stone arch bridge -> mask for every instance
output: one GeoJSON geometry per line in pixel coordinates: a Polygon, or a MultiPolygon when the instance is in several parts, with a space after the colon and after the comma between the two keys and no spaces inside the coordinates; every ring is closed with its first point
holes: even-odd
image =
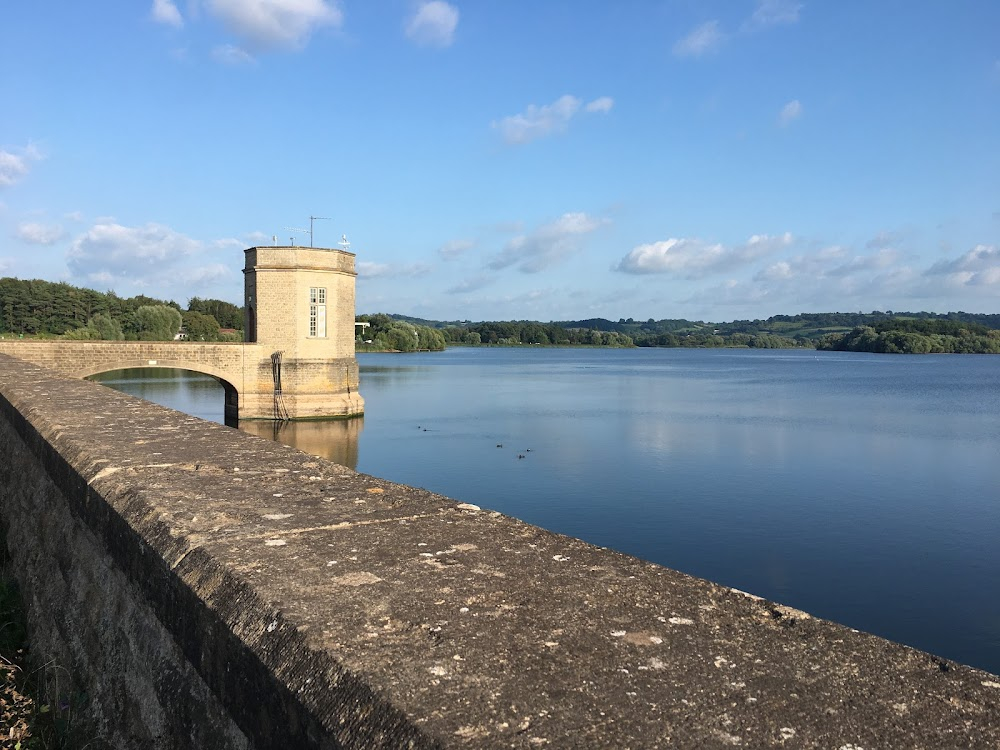
{"type": "Polygon", "coordinates": [[[224,385],[226,419],[322,419],[362,415],[364,402],[358,392],[359,374],[354,352],[354,314],[355,288],[354,255],[340,250],[292,247],[258,247],[246,249],[245,283],[246,343],[151,342],[46,340],[42,341],[0,340],[0,352],[80,379],[106,371],[129,368],[179,368],[212,376],[224,385]]]}

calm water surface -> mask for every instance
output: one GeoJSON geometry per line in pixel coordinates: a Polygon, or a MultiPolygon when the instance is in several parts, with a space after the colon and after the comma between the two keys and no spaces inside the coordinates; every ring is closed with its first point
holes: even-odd
{"type": "MultiPolygon", "coordinates": [[[[457,349],[442,353],[358,355],[367,413],[363,421],[292,424],[278,431],[266,422],[240,426],[390,480],[422,487],[725,584],[995,672],[1000,667],[1000,356],[906,356],[746,350],[457,349]]],[[[142,370],[101,375],[104,383],[204,418],[222,421],[223,391],[214,380],[176,371],[142,370]]]]}

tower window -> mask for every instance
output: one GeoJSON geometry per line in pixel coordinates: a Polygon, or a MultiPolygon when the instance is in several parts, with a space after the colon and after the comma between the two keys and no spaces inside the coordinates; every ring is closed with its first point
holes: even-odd
{"type": "Polygon", "coordinates": [[[322,338],[326,337],[326,288],[311,287],[310,291],[309,320],[309,337],[315,337],[322,338]]]}

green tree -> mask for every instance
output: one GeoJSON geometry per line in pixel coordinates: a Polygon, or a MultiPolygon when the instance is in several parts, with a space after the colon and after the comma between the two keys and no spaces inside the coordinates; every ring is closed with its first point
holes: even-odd
{"type": "Polygon", "coordinates": [[[91,317],[88,326],[96,330],[99,339],[106,340],[123,340],[124,336],[122,330],[121,325],[109,315],[105,313],[98,313],[91,317]]]}
{"type": "Polygon", "coordinates": [[[221,300],[194,297],[188,300],[188,311],[200,313],[215,318],[221,328],[230,328],[239,330],[243,329],[244,313],[244,308],[221,300]]]}
{"type": "Polygon", "coordinates": [[[218,341],[220,334],[220,325],[213,316],[193,311],[188,311],[182,314],[183,324],[189,340],[194,341],[218,341]]]}
{"type": "Polygon", "coordinates": [[[174,307],[166,305],[141,305],[135,312],[139,340],[154,341],[162,341],[174,339],[180,328],[182,320],[180,312],[174,307]]]}
{"type": "Polygon", "coordinates": [[[62,336],[62,338],[70,340],[100,340],[100,333],[94,328],[88,325],[66,331],[62,336]]]}

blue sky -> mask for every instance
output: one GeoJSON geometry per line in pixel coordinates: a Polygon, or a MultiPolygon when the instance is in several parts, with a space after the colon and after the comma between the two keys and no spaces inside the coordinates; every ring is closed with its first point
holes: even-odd
{"type": "Polygon", "coordinates": [[[719,321],[812,311],[908,310],[1000,312],[1000,4],[994,0],[896,0],[831,2],[782,0],[556,0],[493,2],[398,0],[170,0],[80,3],[42,1],[5,4],[0,64],[0,274],[176,299],[215,297],[242,303],[242,248],[257,244],[308,244],[309,215],[331,218],[314,222],[316,246],[335,246],[345,233],[358,260],[358,312],[399,312],[434,319],[686,318],[719,321]]]}

